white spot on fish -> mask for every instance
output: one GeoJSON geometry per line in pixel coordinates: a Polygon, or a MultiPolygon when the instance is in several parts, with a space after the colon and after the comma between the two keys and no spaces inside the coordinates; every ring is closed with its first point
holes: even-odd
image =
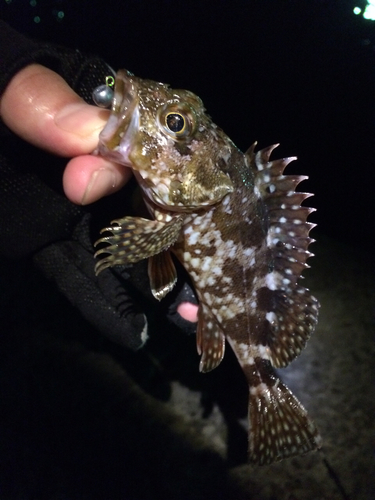
{"type": "Polygon", "coordinates": [[[189,262],[191,258],[191,256],[190,252],[184,252],[183,257],[184,257],[184,261],[187,262],[189,262]]]}
{"type": "Polygon", "coordinates": [[[254,387],[250,387],[250,394],[257,397],[262,396],[266,398],[268,401],[270,398],[270,389],[264,382],[261,383],[254,387]]]}
{"type": "Polygon", "coordinates": [[[193,246],[197,244],[199,237],[200,239],[201,234],[198,232],[192,232],[189,237],[188,240],[189,245],[191,245],[193,246]]]}
{"type": "Polygon", "coordinates": [[[272,324],[276,321],[277,317],[276,319],[276,314],[273,312],[267,312],[266,315],[266,319],[270,322],[268,323],[272,324]]]}
{"type": "Polygon", "coordinates": [[[220,267],[216,266],[212,268],[212,273],[216,275],[217,276],[221,276],[222,274],[222,269],[220,267]]]}
{"type": "MultiPolygon", "coordinates": [[[[266,286],[271,290],[276,290],[277,288],[277,283],[275,277],[276,279],[276,273],[273,272],[268,274],[265,277],[266,286]]],[[[280,275],[278,275],[279,280],[280,279],[280,275]]]]}
{"type": "Polygon", "coordinates": [[[249,257],[254,253],[255,249],[253,248],[246,248],[243,250],[243,254],[247,257],[249,257]]]}
{"type": "Polygon", "coordinates": [[[210,268],[212,261],[212,257],[206,256],[208,257],[204,257],[203,262],[201,261],[202,262],[201,269],[203,271],[208,271],[210,268]]]}
{"type": "Polygon", "coordinates": [[[214,286],[216,282],[216,279],[212,276],[208,276],[206,282],[208,286],[214,286]]]}

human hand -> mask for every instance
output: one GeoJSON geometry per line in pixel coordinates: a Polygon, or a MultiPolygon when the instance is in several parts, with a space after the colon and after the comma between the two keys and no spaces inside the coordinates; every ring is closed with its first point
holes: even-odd
{"type": "Polygon", "coordinates": [[[9,83],[0,101],[0,115],[5,124],[20,137],[34,145],[57,155],[73,158],[67,163],[63,178],[64,191],[67,197],[75,204],[89,204],[120,189],[127,181],[131,174],[130,169],[107,160],[99,156],[91,155],[98,143],[98,137],[108,118],[109,111],[85,103],[58,74],[39,64],[32,64],[19,71],[9,83]]]}
{"type": "MultiPolygon", "coordinates": [[[[0,115],[5,124],[15,133],[29,143],[57,155],[71,158],[64,171],[63,180],[65,194],[73,203],[86,205],[93,202],[120,189],[131,176],[131,169],[91,154],[97,146],[99,134],[108,119],[109,111],[85,103],[58,74],[39,64],[32,64],[19,71],[9,83],[0,101],[0,115]]],[[[192,322],[197,322],[197,306],[186,300],[177,305],[177,311],[183,319],[192,322]]]]}

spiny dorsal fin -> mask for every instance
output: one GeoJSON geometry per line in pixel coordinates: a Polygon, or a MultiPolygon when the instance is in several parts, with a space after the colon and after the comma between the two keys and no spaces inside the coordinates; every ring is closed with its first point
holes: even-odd
{"type": "Polygon", "coordinates": [[[315,241],[308,236],[315,224],[307,222],[307,216],[316,209],[301,206],[301,203],[312,194],[294,191],[298,184],[308,178],[304,176],[283,175],[284,169],[295,157],[270,161],[270,154],[277,145],[270,146],[254,154],[254,144],[245,155],[255,174],[255,192],[262,200],[265,211],[267,246],[271,252],[271,270],[267,277],[269,307],[267,317],[268,324],[267,333],[267,344],[270,350],[270,359],[274,367],[282,367],[287,365],[300,353],[316,326],[319,306],[318,302],[307,289],[297,283],[304,268],[309,267],[305,262],[312,254],[308,250],[309,243],[315,241]]]}

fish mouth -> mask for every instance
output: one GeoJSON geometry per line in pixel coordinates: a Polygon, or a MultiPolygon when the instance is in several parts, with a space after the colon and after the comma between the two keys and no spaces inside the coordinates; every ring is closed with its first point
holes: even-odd
{"type": "Polygon", "coordinates": [[[169,207],[159,196],[158,190],[162,189],[162,180],[157,188],[149,179],[146,180],[142,174],[142,169],[131,158],[137,143],[137,136],[139,132],[140,122],[140,116],[137,78],[129,72],[125,70],[120,70],[116,75],[115,81],[114,96],[112,103],[112,110],[106,125],[99,135],[99,143],[97,152],[105,158],[127,167],[131,168],[142,191],[144,197],[150,206],[157,206],[164,209],[169,207]]]}
{"type": "Polygon", "coordinates": [[[111,113],[106,125],[99,135],[98,153],[103,156],[117,163],[133,168],[135,167],[130,160],[129,156],[133,142],[139,129],[139,102],[137,94],[138,92],[137,86],[132,74],[125,70],[120,70],[117,74],[115,80],[114,96],[113,100],[111,113]]]}
{"type": "Polygon", "coordinates": [[[144,197],[150,206],[156,206],[163,209],[172,209],[163,199],[159,191],[168,192],[169,188],[165,182],[168,184],[169,180],[159,179],[157,187],[154,183],[144,172],[141,165],[134,159],[134,149],[139,146],[140,113],[139,92],[139,86],[138,79],[129,72],[125,70],[120,70],[116,75],[115,81],[114,96],[112,103],[111,113],[106,125],[99,135],[99,143],[97,152],[105,158],[127,167],[131,168],[142,191],[144,197]]]}

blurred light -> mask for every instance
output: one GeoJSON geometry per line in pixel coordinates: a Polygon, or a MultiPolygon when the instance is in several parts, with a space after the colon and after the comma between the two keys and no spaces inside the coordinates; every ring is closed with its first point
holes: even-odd
{"type": "Polygon", "coordinates": [[[363,17],[366,19],[371,20],[375,20],[375,4],[367,6],[363,14],[363,17]]]}
{"type": "Polygon", "coordinates": [[[57,14],[58,19],[62,20],[63,19],[65,15],[63,11],[59,11],[57,14]]]}
{"type": "Polygon", "coordinates": [[[30,4],[32,7],[36,6],[37,2],[36,0],[30,0],[30,4]]]}
{"type": "Polygon", "coordinates": [[[33,20],[34,20],[34,22],[38,24],[39,22],[40,24],[41,18],[39,16],[35,16],[33,20]]]}
{"type": "Polygon", "coordinates": [[[368,20],[372,20],[375,21],[375,0],[367,0],[367,5],[363,11],[362,10],[362,9],[358,7],[354,7],[352,12],[356,15],[358,15],[362,13],[363,18],[368,20]]]}

